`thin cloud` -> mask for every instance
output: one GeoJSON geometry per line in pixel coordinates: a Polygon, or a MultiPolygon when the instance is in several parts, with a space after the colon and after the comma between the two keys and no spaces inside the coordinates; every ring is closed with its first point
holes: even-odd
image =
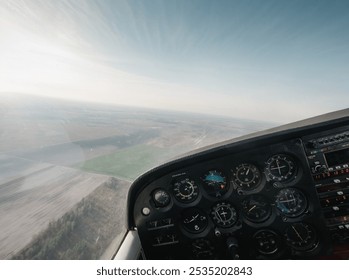
{"type": "Polygon", "coordinates": [[[150,1],[56,1],[38,0],[0,2],[0,92],[18,92],[71,99],[225,115],[243,118],[270,120],[289,121],[349,106],[349,83],[344,74],[348,72],[349,53],[348,16],[343,8],[329,9],[320,3],[301,8],[296,5],[287,7],[268,0],[268,5],[256,4],[259,8],[254,9],[243,1],[214,5],[205,1],[150,1]],[[310,20],[307,13],[312,13],[314,18],[310,20]]]}

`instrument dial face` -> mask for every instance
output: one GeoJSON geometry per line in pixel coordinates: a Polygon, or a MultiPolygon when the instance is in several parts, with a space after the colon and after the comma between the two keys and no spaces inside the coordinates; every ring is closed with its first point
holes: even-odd
{"type": "Polygon", "coordinates": [[[290,156],[282,154],[277,154],[279,155],[275,155],[268,160],[266,164],[265,173],[267,177],[268,178],[273,181],[281,182],[289,180],[293,178],[296,172],[296,165],[294,161],[290,156]]]}
{"type": "Polygon", "coordinates": [[[217,198],[222,196],[228,191],[228,187],[227,183],[226,178],[222,172],[215,170],[210,170],[203,176],[203,180],[206,188],[206,190],[209,195],[217,198]]]}
{"type": "Polygon", "coordinates": [[[286,236],[287,243],[292,247],[297,250],[305,251],[310,250],[316,247],[318,243],[317,242],[317,235],[315,229],[311,226],[307,224],[303,223],[297,223],[290,225],[286,230],[285,236],[286,236]]]}
{"type": "Polygon", "coordinates": [[[167,206],[170,202],[170,197],[169,193],[164,190],[160,189],[158,189],[154,191],[153,196],[153,200],[156,206],[159,207],[163,207],[167,206]]]}
{"type": "Polygon", "coordinates": [[[245,164],[241,164],[234,169],[232,170],[233,176],[233,180],[238,186],[248,190],[250,190],[254,189],[260,184],[261,180],[261,174],[259,170],[255,165],[251,164],[243,163],[245,164]]]}
{"type": "Polygon", "coordinates": [[[275,203],[277,208],[280,212],[286,216],[291,217],[295,217],[299,216],[304,213],[307,207],[307,200],[304,194],[300,191],[294,188],[286,188],[280,190],[276,197],[275,203]]]}
{"type": "Polygon", "coordinates": [[[205,230],[208,225],[208,220],[207,216],[204,212],[199,209],[195,208],[189,208],[182,213],[182,224],[183,226],[188,232],[193,233],[199,233],[205,230]]]}
{"type": "Polygon", "coordinates": [[[256,250],[260,253],[267,255],[270,255],[276,253],[280,248],[279,249],[280,243],[280,237],[274,232],[270,230],[261,230],[256,233],[253,237],[255,244],[256,250]]]}
{"type": "Polygon", "coordinates": [[[188,178],[186,178],[181,180],[174,183],[173,191],[176,199],[181,202],[188,203],[192,202],[193,201],[198,197],[199,191],[198,192],[198,187],[194,181],[188,178]]]}
{"type": "Polygon", "coordinates": [[[209,240],[203,239],[196,239],[192,244],[192,251],[196,258],[199,259],[208,259],[212,257],[214,248],[209,240]]]}
{"type": "Polygon", "coordinates": [[[253,195],[243,201],[242,204],[242,209],[244,217],[248,220],[252,222],[258,223],[266,221],[271,215],[271,213],[272,213],[270,204],[263,196],[259,195],[253,195]]]}
{"type": "Polygon", "coordinates": [[[211,212],[211,216],[214,222],[217,226],[224,227],[230,227],[234,225],[237,222],[238,218],[237,213],[235,209],[230,203],[225,202],[221,202],[216,204],[213,208],[211,212]]]}

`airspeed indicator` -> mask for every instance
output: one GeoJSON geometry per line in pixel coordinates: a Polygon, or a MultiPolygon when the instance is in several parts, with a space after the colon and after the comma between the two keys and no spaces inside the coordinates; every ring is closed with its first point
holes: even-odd
{"type": "Polygon", "coordinates": [[[186,178],[181,180],[174,183],[173,190],[174,195],[177,200],[181,202],[188,203],[189,203],[195,200],[198,196],[198,187],[195,182],[195,181],[188,178],[186,178]]]}

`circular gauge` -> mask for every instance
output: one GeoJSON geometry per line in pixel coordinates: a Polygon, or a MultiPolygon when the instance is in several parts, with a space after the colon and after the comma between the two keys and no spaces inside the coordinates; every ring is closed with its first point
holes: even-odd
{"type": "Polygon", "coordinates": [[[277,208],[280,212],[286,216],[291,217],[296,217],[302,214],[306,210],[307,206],[307,200],[304,194],[300,191],[294,188],[287,188],[280,190],[276,197],[275,203],[277,208]]]}
{"type": "Polygon", "coordinates": [[[286,230],[285,236],[286,236],[287,243],[292,247],[297,250],[305,251],[310,250],[317,246],[317,237],[315,229],[311,226],[307,224],[303,223],[297,223],[290,225],[286,230]]]}
{"type": "Polygon", "coordinates": [[[153,200],[156,206],[159,207],[163,207],[167,206],[170,202],[170,197],[169,193],[164,190],[160,189],[158,189],[153,192],[153,200]]]}
{"type": "Polygon", "coordinates": [[[222,227],[230,227],[234,225],[237,221],[238,217],[237,218],[237,213],[234,207],[232,207],[230,203],[225,202],[221,202],[216,204],[213,208],[211,212],[211,216],[216,225],[222,227]]]}
{"type": "Polygon", "coordinates": [[[253,237],[255,244],[256,250],[260,253],[267,255],[270,255],[276,253],[280,248],[280,239],[279,235],[274,232],[270,230],[261,230],[257,232],[256,232],[254,236],[253,237]]]}
{"type": "Polygon", "coordinates": [[[181,202],[188,203],[194,201],[198,196],[198,188],[194,181],[188,178],[184,179],[176,182],[175,181],[173,190],[175,198],[179,201],[181,202]]]}
{"type": "Polygon", "coordinates": [[[287,155],[281,154],[277,154],[279,155],[275,155],[268,160],[266,164],[265,173],[268,178],[273,181],[282,182],[290,179],[295,175],[296,171],[296,165],[291,157],[287,155]]]}
{"type": "Polygon", "coordinates": [[[243,163],[245,164],[241,164],[234,169],[232,170],[233,174],[233,181],[239,186],[247,190],[251,190],[254,189],[260,184],[261,180],[261,174],[257,167],[255,165],[249,164],[243,163]]]}
{"type": "Polygon", "coordinates": [[[212,246],[210,241],[205,239],[196,239],[192,244],[192,251],[196,258],[199,259],[205,259],[210,258],[214,255],[213,254],[214,247],[212,246]]]}
{"type": "Polygon", "coordinates": [[[203,180],[205,184],[206,190],[207,192],[210,196],[219,197],[223,196],[228,190],[228,186],[226,181],[226,177],[224,176],[222,172],[215,170],[210,170],[203,176],[203,180]]]}
{"type": "Polygon", "coordinates": [[[199,233],[206,229],[206,228],[208,224],[208,219],[205,213],[202,211],[196,208],[189,208],[182,213],[182,223],[185,229],[188,231],[192,233],[199,233]]]}
{"type": "Polygon", "coordinates": [[[244,217],[248,220],[252,222],[258,223],[266,221],[270,216],[271,214],[271,208],[270,203],[267,202],[263,196],[257,195],[253,195],[243,201],[242,204],[242,209],[244,217]]]}

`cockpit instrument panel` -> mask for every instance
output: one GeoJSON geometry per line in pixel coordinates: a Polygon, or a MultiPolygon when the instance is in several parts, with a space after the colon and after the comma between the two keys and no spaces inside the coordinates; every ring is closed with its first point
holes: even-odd
{"type": "Polygon", "coordinates": [[[343,247],[349,254],[349,131],[348,112],[344,110],[344,116],[321,122],[314,120],[313,123],[288,127],[276,131],[218,145],[171,162],[157,168],[140,177],[132,186],[129,197],[129,228],[138,230],[145,257],[151,259],[235,259],[313,259],[337,256],[343,256],[343,247]],[[339,246],[342,254],[337,254],[339,246]],[[230,249],[233,245],[234,255],[230,249]]]}

